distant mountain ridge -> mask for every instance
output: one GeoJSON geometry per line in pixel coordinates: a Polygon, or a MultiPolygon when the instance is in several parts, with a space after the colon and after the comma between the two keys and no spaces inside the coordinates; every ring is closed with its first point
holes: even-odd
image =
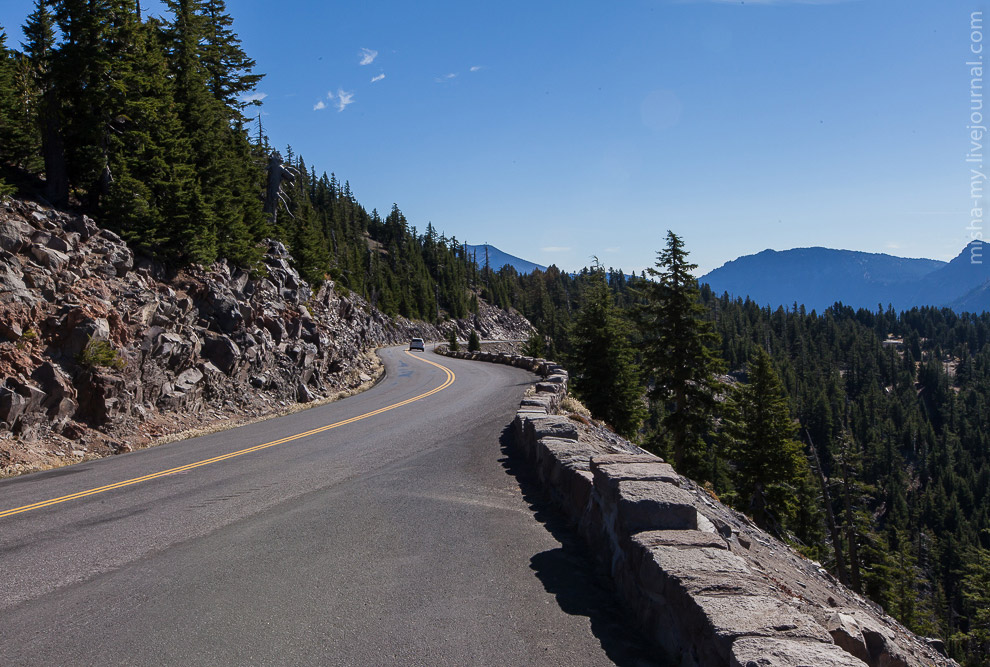
{"type": "Polygon", "coordinates": [[[497,271],[506,265],[511,265],[519,274],[528,274],[538,270],[546,271],[547,267],[517,257],[504,252],[490,244],[474,245],[466,244],[465,246],[469,255],[474,254],[478,267],[484,268],[486,259],[485,254],[487,248],[489,266],[493,271],[497,271]]]}
{"type": "Polygon", "coordinates": [[[965,246],[958,256],[948,263],[939,260],[905,258],[884,254],[814,247],[781,251],[767,250],[733,260],[701,277],[699,282],[708,284],[718,294],[726,292],[733,296],[748,297],[761,305],[790,306],[796,303],[819,312],[838,301],[850,306],[874,309],[891,305],[898,311],[918,306],[946,306],[961,311],[981,312],[990,309],[990,255],[986,252],[990,244],[979,241],[965,246]],[[970,260],[975,257],[987,259],[979,264],[970,260]]]}

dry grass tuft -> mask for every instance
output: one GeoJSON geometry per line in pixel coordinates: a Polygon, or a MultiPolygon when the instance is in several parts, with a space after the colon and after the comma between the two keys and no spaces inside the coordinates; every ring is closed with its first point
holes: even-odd
{"type": "Polygon", "coordinates": [[[591,418],[591,412],[582,403],[572,396],[568,395],[561,401],[561,408],[563,411],[575,413],[589,419],[591,418]]]}

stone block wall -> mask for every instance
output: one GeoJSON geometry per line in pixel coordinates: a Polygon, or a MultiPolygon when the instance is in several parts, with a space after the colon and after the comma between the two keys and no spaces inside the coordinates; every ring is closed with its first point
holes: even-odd
{"type": "Polygon", "coordinates": [[[450,352],[442,345],[436,351],[451,357],[506,364],[526,369],[543,376],[522,401],[513,422],[515,446],[532,466],[551,500],[562,510],[596,556],[610,571],[618,595],[640,627],[673,664],[701,666],[890,666],[955,665],[941,653],[941,642],[917,637],[884,613],[878,606],[840,585],[818,564],[803,558],[681,475],[661,459],[627,443],[623,449],[604,447],[579,421],[557,413],[567,392],[568,373],[554,362],[513,355],[478,352],[450,352]]]}

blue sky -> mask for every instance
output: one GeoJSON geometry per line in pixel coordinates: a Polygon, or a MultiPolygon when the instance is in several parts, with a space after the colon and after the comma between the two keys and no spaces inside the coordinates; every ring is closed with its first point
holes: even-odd
{"type": "MultiPolygon", "coordinates": [[[[394,201],[421,231],[428,223],[473,245],[488,242],[531,261],[575,271],[597,255],[605,265],[637,272],[653,264],[668,227],[682,236],[701,274],[745,253],[816,245],[946,260],[958,254],[970,238],[969,105],[970,14],[981,5],[963,1],[675,1],[671,0],[446,2],[395,0],[277,3],[227,0],[236,31],[266,77],[260,85],[266,133],[279,148],[289,144],[319,171],[336,172],[363,205],[386,213],[394,201]]],[[[0,15],[10,46],[18,45],[31,0],[3,0],[0,15]]]]}

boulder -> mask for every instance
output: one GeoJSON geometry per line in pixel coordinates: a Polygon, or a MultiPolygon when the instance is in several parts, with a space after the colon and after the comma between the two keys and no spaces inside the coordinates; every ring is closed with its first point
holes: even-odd
{"type": "Polygon", "coordinates": [[[119,415],[128,413],[130,407],[123,378],[118,377],[96,371],[86,371],[80,375],[76,382],[79,400],[79,415],[87,421],[95,425],[102,425],[109,422],[119,415]]]}
{"type": "Polygon", "coordinates": [[[69,378],[60,368],[49,361],[45,362],[35,369],[31,376],[40,386],[47,395],[41,406],[46,412],[50,420],[60,424],[70,417],[74,415],[78,408],[77,393],[69,378]]]}
{"type": "Polygon", "coordinates": [[[189,368],[182,372],[176,379],[174,384],[176,389],[183,392],[189,392],[203,379],[204,375],[201,371],[195,368],[189,368]]]}
{"type": "Polygon", "coordinates": [[[16,253],[23,249],[29,242],[30,227],[21,221],[15,218],[8,218],[5,220],[0,221],[0,248],[12,253],[16,253]]]}
{"type": "Polygon", "coordinates": [[[27,400],[12,389],[6,386],[0,385],[0,421],[12,426],[24,412],[27,405],[27,400]]]}
{"type": "Polygon", "coordinates": [[[210,336],[205,340],[202,350],[203,356],[216,366],[220,371],[227,375],[232,374],[241,358],[241,354],[240,350],[236,344],[226,336],[210,336]]]}
{"type": "Polygon", "coordinates": [[[31,246],[31,254],[41,265],[54,271],[60,271],[69,263],[69,257],[65,253],[37,244],[31,246]]]}

